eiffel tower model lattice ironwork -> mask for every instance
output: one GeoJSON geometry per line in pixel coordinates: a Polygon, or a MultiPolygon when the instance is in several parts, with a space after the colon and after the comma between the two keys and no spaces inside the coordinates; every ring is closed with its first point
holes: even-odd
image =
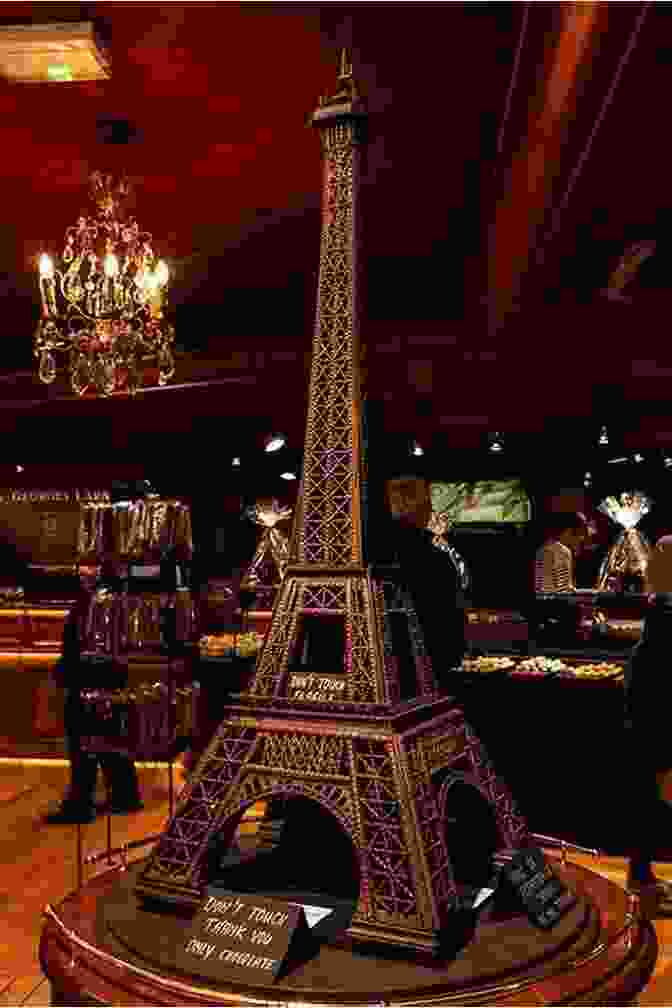
{"type": "Polygon", "coordinates": [[[502,850],[517,848],[527,839],[526,826],[457,703],[440,690],[410,597],[394,577],[377,576],[363,556],[361,494],[363,472],[356,285],[356,197],[364,111],[353,82],[350,62],[343,52],[336,95],[321,101],[311,120],[321,133],[324,170],[320,267],[301,493],[296,513],[290,560],[250,687],[222,712],[223,720],[182,793],[176,811],[138,879],[136,891],[143,897],[196,906],[210,880],[208,852],[215,837],[227,843],[246,808],[261,798],[300,797],[314,800],[332,814],[353,843],[360,871],[359,895],[348,933],[356,940],[375,941],[424,952],[435,952],[458,898],[450,850],[451,785],[457,779],[472,782],[491,808],[502,850]],[[412,697],[403,695],[390,624],[395,618],[404,620],[416,682],[412,697]]]}

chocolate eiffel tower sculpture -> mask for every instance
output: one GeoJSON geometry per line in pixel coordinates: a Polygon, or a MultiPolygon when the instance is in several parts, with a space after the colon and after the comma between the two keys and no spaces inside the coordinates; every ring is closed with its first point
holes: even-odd
{"type": "Polygon", "coordinates": [[[342,54],[338,91],[332,98],[322,99],[311,120],[321,133],[324,169],[320,268],[301,494],[295,518],[292,553],[250,688],[223,711],[223,720],[182,794],[175,813],[137,882],[138,894],[176,904],[196,905],[210,879],[209,849],[217,835],[224,844],[232,836],[245,809],[258,799],[302,797],[314,800],[331,813],[354,846],[360,874],[359,896],[348,933],[358,940],[382,942],[433,953],[457,903],[457,887],[451,863],[451,785],[458,779],[472,782],[491,807],[502,849],[516,848],[526,839],[526,826],[457,703],[440,691],[410,599],[394,578],[377,577],[365,564],[362,541],[359,352],[355,295],[356,201],[361,130],[366,117],[353,83],[350,62],[342,54]],[[405,623],[416,684],[411,696],[402,695],[397,658],[392,649],[391,621],[401,618],[405,623]]]}

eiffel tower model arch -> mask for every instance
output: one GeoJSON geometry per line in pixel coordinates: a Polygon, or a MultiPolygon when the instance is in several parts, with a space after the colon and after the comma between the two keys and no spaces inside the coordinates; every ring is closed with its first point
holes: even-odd
{"type": "Polygon", "coordinates": [[[411,599],[396,574],[369,567],[363,551],[360,353],[356,299],[358,174],[365,110],[354,85],[350,61],[342,53],[337,93],[321,101],[311,120],[321,135],[323,167],[320,265],[301,491],[296,513],[290,560],[250,687],[222,712],[222,721],[183,792],[175,813],[138,879],[135,891],[141,896],[188,907],[197,905],[210,880],[212,840],[231,838],[245,808],[262,798],[301,796],[316,801],[334,817],[352,841],[359,866],[360,891],[348,933],[356,940],[375,941],[423,952],[436,952],[458,898],[450,845],[451,783],[457,776],[473,784],[491,807],[501,849],[514,849],[526,842],[527,828],[458,704],[440,688],[411,599]],[[404,621],[416,688],[403,690],[391,630],[393,620],[404,621]]]}

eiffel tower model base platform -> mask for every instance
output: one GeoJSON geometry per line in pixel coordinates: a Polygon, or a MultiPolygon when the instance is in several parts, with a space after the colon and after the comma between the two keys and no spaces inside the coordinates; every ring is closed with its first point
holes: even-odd
{"type": "Polygon", "coordinates": [[[184,936],[188,923],[176,915],[159,915],[146,909],[133,890],[145,862],[139,862],[121,875],[114,869],[101,874],[53,909],[49,908],[39,950],[42,967],[51,984],[53,1005],[214,1005],[333,1006],[470,1005],[622,1005],[631,1003],[650,978],[658,950],[652,923],[633,913],[626,892],[602,877],[573,864],[554,863],[554,869],[579,898],[575,906],[550,933],[535,929],[526,917],[499,915],[485,909],[473,919],[470,941],[452,960],[431,965],[410,958],[390,956],[389,951],[354,949],[346,939],[323,945],[318,953],[267,986],[224,985],[174,971],[171,950],[184,936]]]}

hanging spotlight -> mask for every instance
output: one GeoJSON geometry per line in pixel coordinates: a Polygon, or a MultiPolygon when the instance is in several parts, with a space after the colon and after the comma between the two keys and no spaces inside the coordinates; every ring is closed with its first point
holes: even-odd
{"type": "Polygon", "coordinates": [[[599,445],[605,445],[605,446],[609,444],[609,439],[607,430],[606,426],[603,426],[600,431],[599,440],[599,445]]]}
{"type": "Polygon", "coordinates": [[[665,468],[668,469],[672,468],[672,457],[668,456],[665,456],[663,460],[665,468]]]}
{"type": "Polygon", "coordinates": [[[287,471],[281,474],[281,478],[288,481],[295,481],[297,478],[296,473],[287,471]]]}
{"type": "Polygon", "coordinates": [[[634,462],[636,463],[640,463],[644,461],[644,457],[639,453],[635,453],[633,457],[634,462]]]}
{"type": "Polygon", "coordinates": [[[237,468],[241,466],[241,458],[239,457],[234,457],[231,464],[233,468],[237,468]]]}
{"type": "Polygon", "coordinates": [[[277,451],[286,445],[286,438],[285,434],[275,433],[273,434],[269,434],[264,440],[264,450],[269,453],[277,451]]]}
{"type": "Polygon", "coordinates": [[[499,432],[495,432],[493,435],[489,435],[489,439],[490,443],[489,449],[491,452],[500,453],[503,449],[503,437],[499,432]]]}
{"type": "Polygon", "coordinates": [[[19,473],[20,473],[24,472],[24,467],[21,465],[17,465],[16,468],[16,472],[19,473]]]}
{"type": "Polygon", "coordinates": [[[413,440],[411,444],[411,452],[414,456],[419,457],[424,455],[424,450],[420,443],[417,440],[413,440]]]}

